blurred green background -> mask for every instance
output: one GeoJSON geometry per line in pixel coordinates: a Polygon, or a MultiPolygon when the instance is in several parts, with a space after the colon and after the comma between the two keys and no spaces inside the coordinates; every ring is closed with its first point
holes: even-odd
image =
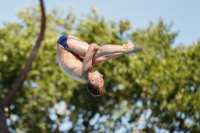
{"type": "MultiPolygon", "coordinates": [[[[172,46],[175,40],[178,36],[178,31],[172,30],[173,24],[160,19],[156,22],[149,22],[149,26],[145,28],[132,29],[132,25],[130,21],[126,19],[121,19],[117,21],[107,19],[103,16],[99,15],[96,8],[91,8],[90,12],[84,14],[80,16],[76,14],[73,8],[71,8],[63,14],[62,8],[55,8],[46,13],[46,25],[45,36],[32,67],[21,89],[6,109],[5,107],[8,127],[11,132],[28,132],[32,133],[61,132],[100,132],[134,132],[138,131],[150,133],[157,132],[179,132],[196,133],[200,132],[200,39],[192,41],[190,45],[179,44],[172,46]],[[92,97],[87,90],[85,84],[74,81],[66,76],[62,72],[57,62],[56,55],[56,43],[58,38],[64,34],[72,34],[89,43],[95,42],[100,45],[111,44],[117,44],[121,45],[129,41],[144,48],[143,52],[124,56],[105,62],[93,68],[99,70],[104,76],[107,93],[99,97],[92,97]]],[[[4,99],[18,78],[22,71],[36,41],[40,30],[40,7],[37,4],[27,7],[17,13],[21,21],[15,22],[4,22],[0,28],[0,99],[4,99]]]]}

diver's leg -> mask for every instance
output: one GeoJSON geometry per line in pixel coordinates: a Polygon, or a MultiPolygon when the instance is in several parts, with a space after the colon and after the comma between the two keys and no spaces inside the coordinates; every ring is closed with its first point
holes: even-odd
{"type": "MultiPolygon", "coordinates": [[[[127,43],[122,46],[118,45],[107,44],[103,46],[102,45],[96,53],[93,60],[93,64],[95,65],[110,59],[126,54],[134,53],[138,52],[142,50],[142,48],[135,46],[129,43],[127,43]]],[[[69,47],[69,48],[72,52],[77,54],[78,56],[79,54],[79,58],[84,59],[84,57],[88,49],[89,45],[89,44],[83,41],[76,37],[70,35],[69,37],[68,35],[67,43],[69,47]]]]}
{"type": "Polygon", "coordinates": [[[135,53],[140,51],[143,49],[140,47],[134,46],[134,45],[129,43],[127,44],[122,45],[124,46],[112,45],[106,45],[102,46],[98,52],[97,54],[96,52],[96,56],[93,60],[93,65],[96,65],[103,62],[107,61],[107,60],[115,58],[121,56],[125,54],[135,53]],[[121,48],[119,49],[121,50],[116,50],[118,49],[117,47],[121,48]],[[114,49],[115,48],[117,49],[114,49]]]}
{"type": "MultiPolygon", "coordinates": [[[[108,44],[105,45],[100,47],[100,48],[97,52],[95,56],[97,58],[105,55],[117,53],[128,53],[126,54],[138,52],[142,50],[142,48],[135,46],[129,43],[126,43],[128,44],[122,46],[118,45],[108,44]]],[[[67,44],[68,44],[70,50],[75,53],[81,56],[85,56],[86,53],[89,46],[89,44],[83,41],[76,37],[70,35],[67,40],[67,44]]]]}
{"type": "Polygon", "coordinates": [[[92,61],[93,66],[97,65],[110,59],[111,59],[124,55],[123,53],[113,53],[115,54],[110,54],[106,55],[96,58],[93,59],[93,63],[92,61]]]}
{"type": "Polygon", "coordinates": [[[134,45],[130,43],[126,43],[128,44],[124,44],[123,46],[118,45],[114,45],[108,44],[100,47],[100,48],[95,55],[96,58],[103,56],[117,53],[120,54],[126,54],[135,53],[143,50],[141,49],[143,48],[134,45]]]}
{"type": "Polygon", "coordinates": [[[68,46],[71,52],[72,51],[74,53],[75,53],[80,56],[84,57],[89,47],[89,44],[83,41],[76,37],[69,35],[67,41],[68,46]]]}

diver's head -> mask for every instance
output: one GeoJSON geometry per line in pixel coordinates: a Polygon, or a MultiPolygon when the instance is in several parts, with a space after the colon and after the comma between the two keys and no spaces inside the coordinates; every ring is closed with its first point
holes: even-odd
{"type": "Polygon", "coordinates": [[[106,92],[104,86],[104,84],[103,75],[102,75],[97,71],[93,72],[88,73],[88,78],[87,87],[90,93],[94,96],[99,96],[105,93],[106,92]]]}

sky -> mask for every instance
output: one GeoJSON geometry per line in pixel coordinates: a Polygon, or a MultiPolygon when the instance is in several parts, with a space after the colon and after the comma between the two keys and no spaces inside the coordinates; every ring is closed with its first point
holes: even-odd
{"type": "MultiPolygon", "coordinates": [[[[90,13],[93,6],[97,9],[99,15],[102,16],[108,20],[113,20],[117,22],[121,19],[130,21],[132,26],[133,30],[140,28],[147,28],[151,22],[158,23],[160,19],[163,19],[164,23],[167,24],[173,23],[172,31],[179,31],[179,34],[175,41],[175,45],[179,44],[181,43],[185,45],[189,45],[200,40],[200,0],[161,0],[163,1],[157,0],[128,0],[124,1],[120,0],[84,0],[86,1],[80,0],[44,0],[45,6],[46,11],[48,12],[52,9],[60,6],[62,10],[63,10],[66,14],[70,7],[73,7],[74,11],[75,11],[76,15],[80,15],[82,13],[90,13]]],[[[0,9],[0,26],[5,22],[20,21],[16,14],[21,10],[28,6],[36,5],[37,1],[35,0],[19,0],[15,1],[11,0],[5,0],[1,2],[0,9]]]]}

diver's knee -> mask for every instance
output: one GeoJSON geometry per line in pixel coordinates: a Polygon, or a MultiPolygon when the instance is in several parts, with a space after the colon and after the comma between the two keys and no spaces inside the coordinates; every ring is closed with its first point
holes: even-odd
{"type": "Polygon", "coordinates": [[[89,44],[92,46],[98,46],[98,44],[94,43],[89,44]]]}

